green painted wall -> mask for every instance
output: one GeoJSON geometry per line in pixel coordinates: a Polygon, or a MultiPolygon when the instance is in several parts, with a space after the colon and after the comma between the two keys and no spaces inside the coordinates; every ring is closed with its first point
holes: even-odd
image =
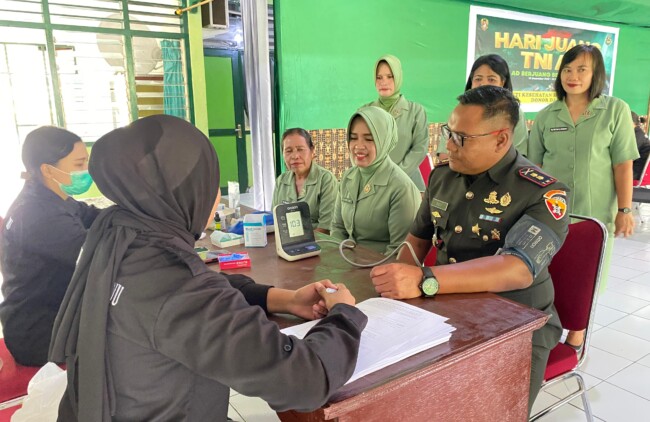
{"type": "MultiPolygon", "coordinates": [[[[349,118],[357,107],[376,98],[373,72],[376,59],[384,53],[394,54],[402,60],[404,73],[403,92],[407,98],[420,103],[426,108],[429,122],[445,121],[456,102],[454,98],[462,92],[466,79],[467,36],[470,4],[466,1],[440,0],[360,0],[352,2],[347,0],[312,1],[296,0],[284,0],[275,4],[276,38],[278,49],[280,96],[280,129],[296,126],[308,128],[334,128],[345,127],[349,118]]],[[[650,80],[650,29],[621,26],[613,94],[628,102],[632,108],[644,113],[647,109],[650,80]]],[[[613,26],[619,25],[584,20],[590,22],[613,26]]]]}
{"type": "MultiPolygon", "coordinates": [[[[220,57],[204,57],[206,79],[207,113],[210,128],[216,129],[235,128],[234,100],[233,93],[231,59],[220,57]]],[[[236,140],[234,136],[209,137],[220,159],[220,186],[227,186],[228,180],[236,181],[238,177],[237,170],[236,140]]]]}
{"type": "Polygon", "coordinates": [[[208,133],[208,117],[206,91],[206,81],[204,67],[203,42],[203,31],[200,13],[188,12],[188,30],[190,49],[189,47],[190,61],[189,66],[191,70],[191,80],[189,82],[192,88],[192,93],[194,120],[195,126],[207,135],[208,133]]]}

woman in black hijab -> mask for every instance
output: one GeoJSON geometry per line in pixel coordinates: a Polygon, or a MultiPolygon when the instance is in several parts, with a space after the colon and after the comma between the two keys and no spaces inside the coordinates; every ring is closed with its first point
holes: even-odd
{"type": "Polygon", "coordinates": [[[205,421],[226,419],[230,386],[245,395],[262,397],[274,410],[310,410],[318,407],[351,376],[355,365],[360,335],[367,318],[353,306],[355,300],[342,284],[334,294],[323,293],[330,282],[314,283],[294,292],[257,285],[245,276],[230,276],[210,271],[192,249],[213,211],[219,188],[218,158],[208,139],[190,123],[167,115],[150,116],[104,135],[93,147],[89,169],[100,190],[117,205],[102,212],[89,232],[82,254],[55,323],[49,357],[56,362],[66,361],[68,369],[68,388],[61,403],[59,419],[64,421],[155,420],[205,421]],[[318,316],[321,299],[330,312],[303,341],[281,334],[276,324],[267,320],[265,311],[288,311],[303,317],[318,316]]]}

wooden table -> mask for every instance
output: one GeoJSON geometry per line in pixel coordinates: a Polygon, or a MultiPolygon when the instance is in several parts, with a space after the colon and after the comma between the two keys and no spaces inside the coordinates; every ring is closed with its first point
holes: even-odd
{"type": "MultiPolygon", "coordinates": [[[[505,421],[526,421],[533,331],[543,326],[548,317],[545,313],[524,306],[493,294],[466,294],[439,295],[432,299],[411,299],[406,302],[449,318],[448,322],[456,328],[449,342],[434,347],[348,384],[333,395],[325,406],[309,414],[291,411],[278,413],[282,421],[505,421]]],[[[358,302],[377,295],[370,281],[369,270],[353,267],[341,259],[336,245],[321,242],[323,250],[320,256],[289,263],[276,255],[274,237],[271,233],[268,246],[264,248],[246,248],[242,246],[229,249],[248,252],[252,260],[252,268],[225,272],[247,274],[259,283],[294,289],[313,281],[328,278],[336,283],[342,282],[351,290],[358,302]]],[[[348,256],[355,260],[368,263],[381,259],[381,255],[363,248],[348,252],[348,256]]],[[[275,315],[274,319],[282,328],[300,322],[296,318],[275,315]]],[[[211,246],[208,239],[201,242],[201,246],[211,246]]]]}

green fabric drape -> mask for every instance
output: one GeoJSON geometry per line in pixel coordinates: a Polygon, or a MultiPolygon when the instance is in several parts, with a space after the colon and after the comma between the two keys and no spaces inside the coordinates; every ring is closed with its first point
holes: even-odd
{"type": "Polygon", "coordinates": [[[185,85],[184,81],[180,42],[179,40],[162,40],[161,44],[163,63],[163,97],[164,113],[170,115],[185,119],[187,119],[186,110],[185,85]]]}

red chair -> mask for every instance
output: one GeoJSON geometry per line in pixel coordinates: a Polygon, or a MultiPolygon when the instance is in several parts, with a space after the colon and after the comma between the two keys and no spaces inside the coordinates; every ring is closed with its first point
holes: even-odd
{"type": "Polygon", "coordinates": [[[427,154],[419,166],[419,170],[424,180],[425,186],[428,186],[428,182],[430,174],[434,167],[433,165],[433,161],[430,154],[427,153],[427,154]]]}
{"type": "Polygon", "coordinates": [[[0,338],[0,359],[3,363],[0,369],[0,411],[0,415],[3,415],[4,410],[18,406],[27,394],[28,383],[41,367],[30,367],[21,365],[15,362],[15,361],[5,345],[4,338],[0,338]]]}
{"type": "Polygon", "coordinates": [[[646,160],[646,161],[642,171],[640,180],[633,180],[633,185],[634,187],[638,187],[643,186],[650,187],[650,154],[646,160]]]}
{"type": "Polygon", "coordinates": [[[591,422],[593,418],[587,395],[584,380],[577,371],[584,361],[588,350],[595,309],[607,234],[605,226],[597,219],[572,215],[571,217],[582,221],[570,224],[567,237],[562,247],[554,257],[549,267],[555,290],[555,298],[554,303],[563,328],[574,331],[586,330],[583,349],[579,352],[561,342],[551,351],[547,364],[542,389],[575,377],[578,384],[578,390],[534,415],[529,420],[534,421],[562,406],[577,397],[581,396],[587,418],[591,422]]]}

